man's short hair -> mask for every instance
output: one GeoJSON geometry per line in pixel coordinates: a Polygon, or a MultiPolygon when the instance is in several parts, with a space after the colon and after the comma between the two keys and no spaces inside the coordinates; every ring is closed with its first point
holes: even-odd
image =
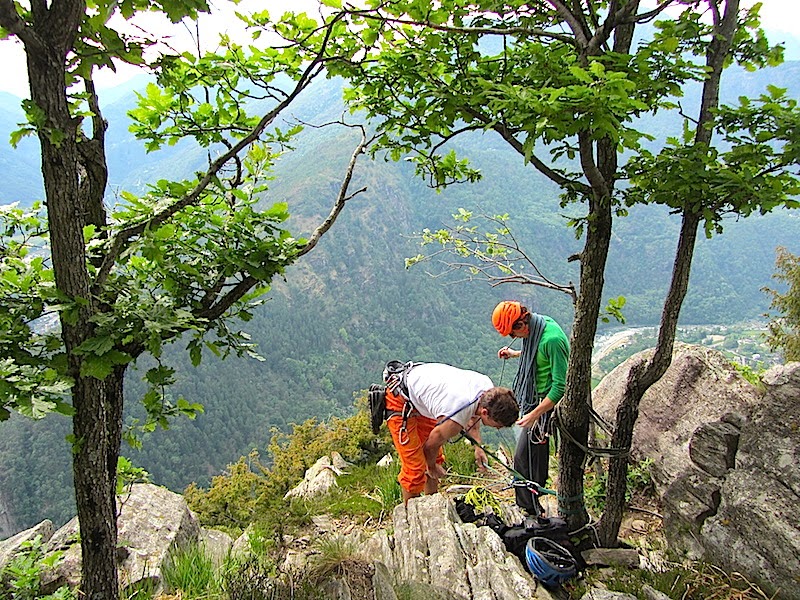
{"type": "Polygon", "coordinates": [[[480,406],[487,409],[487,416],[493,420],[499,423],[504,427],[510,427],[515,423],[519,415],[519,407],[512,390],[504,387],[493,387],[486,392],[481,399],[480,406]]]}

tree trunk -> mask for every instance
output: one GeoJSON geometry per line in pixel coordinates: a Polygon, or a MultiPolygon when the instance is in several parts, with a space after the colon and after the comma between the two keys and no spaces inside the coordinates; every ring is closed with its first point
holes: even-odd
{"type": "Polygon", "coordinates": [[[66,59],[86,7],[82,2],[66,1],[48,6],[33,2],[34,22],[32,30],[21,34],[25,41],[32,102],[42,111],[45,121],[38,126],[54,276],[57,288],[74,302],[59,313],[61,330],[68,362],[68,372],[74,382],[72,389],[74,444],[73,468],[82,550],[82,597],[88,600],[117,600],[119,596],[115,558],[116,540],[115,484],[122,423],[122,382],[125,369],[121,366],[103,381],[81,375],[81,356],[75,350],[95,333],[91,319],[94,312],[94,300],[90,293],[90,277],[87,267],[83,230],[88,221],[88,214],[79,189],[78,121],[70,115],[66,87],[66,59]]]}
{"type": "Polygon", "coordinates": [[[116,493],[116,471],[121,441],[122,423],[124,367],[120,367],[102,381],[92,378],[81,378],[76,384],[73,391],[77,411],[73,417],[73,431],[78,444],[73,460],[73,474],[81,536],[82,562],[82,596],[90,600],[115,600],[119,597],[116,560],[117,534],[116,493]]]}
{"type": "Polygon", "coordinates": [[[561,438],[559,457],[559,513],[564,516],[572,530],[578,529],[588,521],[583,495],[584,491],[583,482],[586,454],[582,448],[570,440],[568,436],[584,444],[588,438],[589,412],[591,385],[591,360],[593,344],[577,343],[582,340],[593,340],[596,332],[604,282],[604,273],[611,234],[611,212],[609,198],[596,201],[591,213],[595,217],[587,230],[586,242],[581,257],[580,292],[575,307],[566,389],[559,411],[559,423],[568,435],[561,438]]]}
{"type": "MultiPolygon", "coordinates": [[[[633,429],[639,413],[639,406],[644,393],[663,376],[671,363],[675,337],[680,311],[687,292],[698,228],[701,220],[700,210],[693,207],[694,198],[687,198],[675,257],[672,277],[662,313],[657,343],[651,358],[633,366],[629,372],[622,398],[617,410],[615,431],[610,442],[613,448],[631,448],[633,429]]],[[[713,13],[715,34],[707,52],[706,61],[709,73],[704,85],[694,144],[703,147],[710,146],[713,130],[713,110],[718,107],[720,82],[724,64],[731,50],[731,42],[737,26],[739,0],[725,0],[724,14],[720,15],[716,0],[712,0],[716,9],[713,13]]],[[[601,546],[615,547],[626,502],[628,454],[610,459],[606,495],[606,507],[597,529],[601,546]]]]}
{"type": "MultiPolygon", "coordinates": [[[[672,279],[662,314],[658,341],[651,357],[633,365],[629,373],[620,403],[617,409],[615,429],[611,441],[611,448],[631,448],[634,427],[639,414],[639,406],[644,393],[663,376],[671,363],[675,336],[680,310],[687,291],[699,220],[699,216],[694,213],[685,213],[674,264],[672,279]]],[[[597,529],[601,545],[605,547],[616,547],[619,530],[626,502],[627,478],[629,455],[610,458],[606,494],[606,506],[597,529]]]]}

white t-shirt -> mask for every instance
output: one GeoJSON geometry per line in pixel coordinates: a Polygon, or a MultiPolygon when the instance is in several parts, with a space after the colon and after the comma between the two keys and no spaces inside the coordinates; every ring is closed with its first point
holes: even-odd
{"type": "Polygon", "coordinates": [[[475,412],[478,404],[477,400],[482,393],[493,387],[491,379],[487,376],[473,371],[460,369],[446,364],[436,363],[424,363],[413,368],[408,372],[406,380],[411,402],[421,415],[433,419],[450,418],[465,427],[475,412]]]}

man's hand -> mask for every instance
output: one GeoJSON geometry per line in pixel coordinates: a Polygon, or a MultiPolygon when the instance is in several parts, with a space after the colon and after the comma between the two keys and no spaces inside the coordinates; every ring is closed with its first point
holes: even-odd
{"type": "Polygon", "coordinates": [[[527,413],[522,417],[516,421],[516,424],[524,428],[529,428],[538,420],[538,416],[534,410],[527,413]]]}
{"type": "Polygon", "coordinates": [[[507,346],[502,348],[498,352],[498,358],[502,359],[506,359],[516,357],[517,357],[522,353],[519,351],[513,350],[507,346]]]}
{"type": "Polygon", "coordinates": [[[429,477],[437,481],[447,474],[442,467],[436,463],[439,453],[440,448],[451,438],[458,434],[461,430],[461,425],[452,420],[447,419],[432,429],[431,433],[426,441],[423,445],[423,451],[428,468],[427,471],[429,477]]]}
{"type": "Polygon", "coordinates": [[[545,397],[533,410],[527,413],[515,423],[521,427],[527,428],[532,426],[538,419],[541,415],[553,409],[556,405],[549,398],[545,397]]]}
{"type": "Polygon", "coordinates": [[[428,477],[437,481],[445,477],[446,476],[446,472],[443,467],[439,464],[434,463],[432,467],[429,465],[427,472],[428,477]]]}
{"type": "Polygon", "coordinates": [[[478,472],[484,473],[487,471],[488,461],[487,456],[482,448],[476,446],[474,452],[478,472]]]}

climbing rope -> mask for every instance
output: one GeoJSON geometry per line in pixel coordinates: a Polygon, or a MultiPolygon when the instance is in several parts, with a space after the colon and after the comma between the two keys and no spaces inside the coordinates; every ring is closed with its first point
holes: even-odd
{"type": "Polygon", "coordinates": [[[498,499],[487,489],[483,487],[474,486],[465,494],[463,499],[465,503],[472,506],[476,514],[486,514],[486,507],[490,508],[493,513],[502,519],[502,508],[498,499]]]}

